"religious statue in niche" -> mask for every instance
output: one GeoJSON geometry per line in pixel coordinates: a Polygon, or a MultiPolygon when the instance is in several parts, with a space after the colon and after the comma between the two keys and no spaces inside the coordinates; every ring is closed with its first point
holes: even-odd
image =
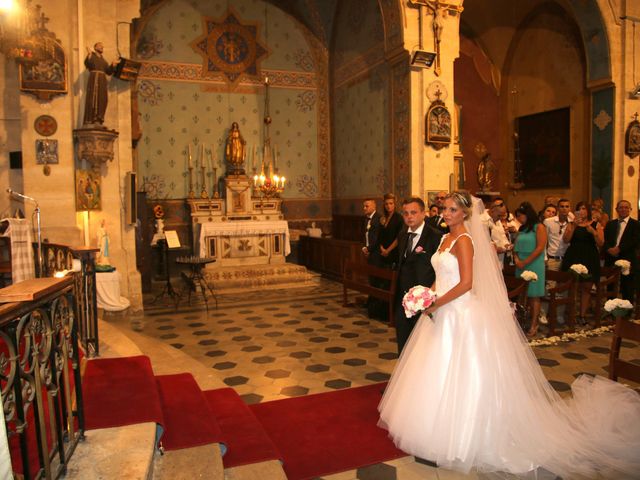
{"type": "Polygon", "coordinates": [[[239,127],[237,122],[233,122],[226,141],[225,156],[227,163],[232,166],[231,174],[236,175],[242,175],[245,173],[244,168],[243,169],[246,156],[246,143],[240,132],[239,127]]]}
{"type": "Polygon", "coordinates": [[[107,75],[112,75],[115,70],[116,62],[109,64],[103,56],[104,48],[102,42],[97,42],[94,46],[93,52],[87,48],[87,55],[84,62],[86,67],[89,71],[89,78],[87,82],[87,86],[83,126],[94,126],[103,124],[108,101],[108,82],[107,75]]]}

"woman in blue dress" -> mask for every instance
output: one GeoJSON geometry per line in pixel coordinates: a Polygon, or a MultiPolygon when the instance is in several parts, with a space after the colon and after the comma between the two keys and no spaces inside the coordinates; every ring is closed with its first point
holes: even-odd
{"type": "Polygon", "coordinates": [[[532,337],[537,334],[538,326],[538,318],[540,311],[541,302],[540,298],[545,295],[545,272],[544,253],[547,241],[547,236],[545,227],[539,220],[535,210],[529,202],[523,202],[514,213],[521,226],[514,247],[514,259],[516,267],[515,276],[519,277],[523,271],[529,270],[535,273],[538,279],[529,283],[527,292],[531,319],[531,326],[526,336],[532,337]]]}

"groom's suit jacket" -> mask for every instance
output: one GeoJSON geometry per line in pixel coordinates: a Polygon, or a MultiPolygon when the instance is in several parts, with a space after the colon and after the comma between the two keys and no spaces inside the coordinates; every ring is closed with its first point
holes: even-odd
{"type": "Polygon", "coordinates": [[[408,239],[408,229],[404,228],[400,233],[398,237],[398,252],[399,256],[398,269],[398,283],[396,292],[400,302],[406,292],[413,286],[420,285],[427,287],[431,286],[435,280],[435,273],[431,263],[431,258],[439,246],[442,235],[440,232],[425,223],[422,233],[413,251],[405,257],[406,246],[408,239]]]}

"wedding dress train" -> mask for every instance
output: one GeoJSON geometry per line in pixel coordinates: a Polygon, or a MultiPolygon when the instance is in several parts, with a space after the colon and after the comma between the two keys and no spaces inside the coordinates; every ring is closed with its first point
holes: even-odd
{"type": "MultiPolygon", "coordinates": [[[[523,474],[542,467],[566,479],[579,477],[611,479],[640,477],[640,395],[630,389],[602,377],[581,376],[572,384],[572,398],[563,400],[549,384],[512,313],[500,271],[486,233],[475,221],[465,222],[474,242],[474,285],[472,290],[436,310],[432,318],[424,314],[416,326],[399,360],[379,406],[381,426],[388,430],[398,448],[413,455],[436,462],[440,466],[467,472],[472,469],[523,474]]],[[[460,280],[457,259],[448,249],[433,255],[432,261],[436,274],[436,289],[439,297],[457,284],[460,280]]],[[[475,209],[481,209],[474,198],[475,209]]]]}

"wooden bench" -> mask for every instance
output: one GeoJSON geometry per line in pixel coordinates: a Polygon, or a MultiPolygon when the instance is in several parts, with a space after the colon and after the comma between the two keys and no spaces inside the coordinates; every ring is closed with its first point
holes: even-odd
{"type": "Polygon", "coordinates": [[[609,374],[609,379],[617,381],[619,376],[640,384],[640,365],[619,358],[622,340],[625,339],[640,342],[640,325],[623,318],[617,318],[610,351],[609,374]]]}
{"type": "Polygon", "coordinates": [[[604,315],[602,313],[604,304],[607,300],[619,297],[620,285],[621,269],[615,266],[613,267],[601,267],[600,278],[598,282],[596,282],[596,293],[591,295],[594,297],[594,304],[593,308],[595,324],[598,328],[601,324],[601,318],[610,315],[607,311],[604,315]]]}
{"type": "Polygon", "coordinates": [[[394,326],[394,299],[397,281],[397,271],[378,267],[350,260],[346,260],[344,263],[342,280],[343,284],[343,305],[348,306],[348,289],[352,289],[379,299],[388,303],[388,317],[390,326],[394,326]],[[369,284],[369,277],[373,277],[389,281],[389,289],[385,289],[374,287],[369,284]]]}
{"type": "Polygon", "coordinates": [[[576,281],[573,273],[550,270],[546,270],[545,275],[546,281],[551,281],[556,282],[554,287],[548,288],[545,296],[540,300],[548,304],[547,316],[548,322],[548,336],[553,336],[557,327],[558,307],[565,305],[565,325],[568,326],[567,331],[572,332],[575,330],[575,311],[576,281]]]}

